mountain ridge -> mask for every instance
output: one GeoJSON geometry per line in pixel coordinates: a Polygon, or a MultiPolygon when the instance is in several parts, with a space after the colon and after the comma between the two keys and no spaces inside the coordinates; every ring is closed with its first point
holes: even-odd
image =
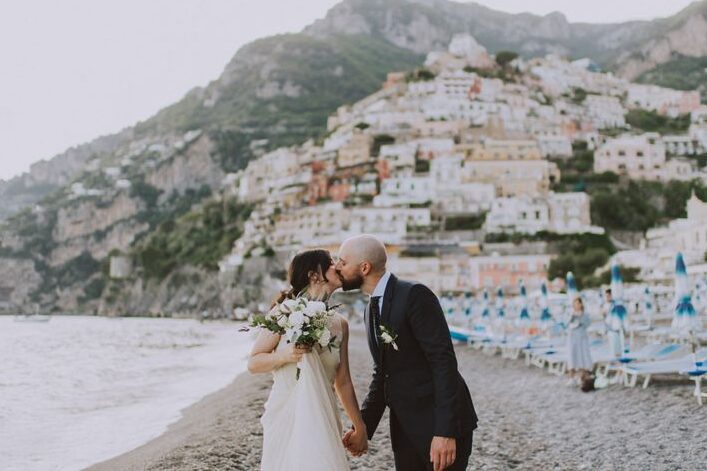
{"type": "Polygon", "coordinates": [[[228,171],[239,169],[254,155],[250,146],[251,141],[267,139],[269,148],[292,144],[323,133],[326,116],[340,105],[357,99],[373,91],[384,77],[383,65],[389,70],[408,69],[421,62],[423,53],[445,48],[453,34],[469,32],[492,53],[506,48],[530,56],[554,53],[579,57],[587,56],[622,75],[633,79],[670,60],[675,54],[687,56],[707,55],[707,0],[695,2],[671,17],[609,24],[570,23],[560,11],[542,15],[501,12],[473,2],[462,3],[445,0],[346,0],[331,8],[324,17],[305,27],[301,32],[258,39],[240,48],[218,78],[203,87],[195,87],[176,103],[160,110],[151,117],[119,132],[71,148],[51,158],[36,163],[29,172],[0,183],[0,195],[6,202],[0,213],[0,220],[71,182],[92,157],[110,154],[127,142],[152,134],[184,132],[194,128],[226,129],[220,148],[232,155],[222,158],[228,171]],[[307,84],[321,75],[301,68],[318,64],[316,54],[326,54],[331,65],[329,78],[308,91],[307,84]],[[375,58],[358,57],[348,70],[345,56],[362,52],[369,54],[384,51],[375,58]],[[282,67],[292,48],[300,54],[299,62],[282,67]],[[338,86],[352,75],[364,78],[366,83],[338,86]],[[374,73],[368,73],[369,61],[378,61],[374,73]],[[310,55],[301,53],[307,47],[313,47],[318,53],[310,55]],[[286,74],[300,73],[300,81],[292,81],[286,74]],[[309,106],[307,96],[314,97],[318,107],[309,106]]]}

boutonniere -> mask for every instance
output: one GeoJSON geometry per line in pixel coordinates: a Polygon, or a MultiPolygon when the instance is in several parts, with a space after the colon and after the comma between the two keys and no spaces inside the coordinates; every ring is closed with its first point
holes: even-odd
{"type": "Polygon", "coordinates": [[[381,324],[380,329],[380,333],[379,337],[384,344],[391,345],[393,349],[397,351],[398,347],[396,343],[397,335],[389,328],[381,324]]]}

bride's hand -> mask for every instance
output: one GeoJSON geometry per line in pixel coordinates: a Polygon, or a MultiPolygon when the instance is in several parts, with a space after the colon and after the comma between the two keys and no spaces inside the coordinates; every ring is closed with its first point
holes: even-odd
{"type": "Polygon", "coordinates": [[[348,431],[343,438],[343,442],[346,449],[354,456],[358,457],[367,452],[368,444],[367,432],[365,427],[357,429],[352,429],[348,431]]]}
{"type": "Polygon", "coordinates": [[[310,353],[312,349],[311,347],[301,346],[294,344],[288,344],[282,351],[282,357],[283,363],[297,363],[301,360],[303,353],[310,353]]]}

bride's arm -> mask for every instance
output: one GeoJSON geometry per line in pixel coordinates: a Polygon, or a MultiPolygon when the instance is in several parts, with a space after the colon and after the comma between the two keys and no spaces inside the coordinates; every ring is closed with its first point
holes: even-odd
{"type": "Polygon", "coordinates": [[[280,351],[275,351],[280,339],[280,336],[269,331],[261,330],[252,349],[248,363],[248,369],[250,373],[265,373],[270,372],[288,363],[297,363],[306,349],[301,349],[291,344],[288,345],[280,351]]]}
{"type": "Polygon", "coordinates": [[[366,436],[366,428],[362,417],[351,377],[349,365],[348,350],[349,331],[348,324],[345,319],[340,318],[341,324],[341,333],[342,337],[340,349],[340,363],[335,380],[335,387],[341,403],[355,430],[363,432],[363,436],[366,436]]]}

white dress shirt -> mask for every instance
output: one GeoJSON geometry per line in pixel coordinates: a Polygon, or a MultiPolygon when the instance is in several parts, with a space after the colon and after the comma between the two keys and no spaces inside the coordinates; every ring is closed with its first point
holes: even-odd
{"type": "Polygon", "coordinates": [[[380,297],[378,302],[379,312],[382,316],[383,308],[383,299],[388,282],[390,278],[391,274],[390,272],[386,271],[380,279],[373,291],[370,297],[376,297],[376,296],[380,297]]]}

